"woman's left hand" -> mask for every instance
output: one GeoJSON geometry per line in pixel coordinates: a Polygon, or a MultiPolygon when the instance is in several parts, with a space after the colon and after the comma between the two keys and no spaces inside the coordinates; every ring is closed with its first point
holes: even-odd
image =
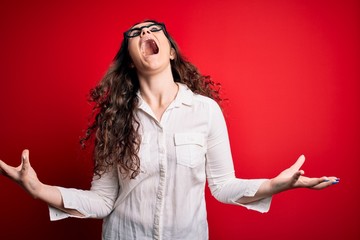
{"type": "Polygon", "coordinates": [[[304,171],[300,169],[305,161],[305,156],[301,155],[295,163],[289,168],[283,171],[277,176],[270,181],[271,188],[274,194],[284,191],[296,188],[307,188],[320,190],[330,186],[334,184],[339,183],[340,179],[336,177],[332,176],[333,177],[328,177],[324,176],[319,178],[311,178],[303,176],[304,175],[304,171]]]}

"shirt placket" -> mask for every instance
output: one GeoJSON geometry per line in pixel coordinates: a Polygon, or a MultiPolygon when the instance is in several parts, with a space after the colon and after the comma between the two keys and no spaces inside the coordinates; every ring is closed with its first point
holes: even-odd
{"type": "Polygon", "coordinates": [[[152,111],[148,105],[144,101],[141,107],[155,122],[158,128],[158,137],[157,144],[159,152],[158,151],[159,157],[159,183],[156,195],[155,211],[154,216],[153,239],[158,240],[162,240],[164,218],[163,214],[165,201],[165,197],[167,173],[167,160],[166,137],[166,132],[164,127],[168,121],[171,111],[174,107],[175,103],[173,102],[164,112],[160,122],[156,119],[152,111]]]}
{"type": "Polygon", "coordinates": [[[166,180],[167,172],[166,147],[165,134],[163,129],[162,127],[158,133],[159,158],[159,183],[157,192],[156,197],[156,202],[154,222],[154,239],[160,240],[162,239],[163,225],[163,214],[165,198],[166,180]]]}

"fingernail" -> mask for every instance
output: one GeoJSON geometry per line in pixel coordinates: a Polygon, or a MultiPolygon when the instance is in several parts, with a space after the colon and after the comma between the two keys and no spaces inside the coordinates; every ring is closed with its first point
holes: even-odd
{"type": "Polygon", "coordinates": [[[336,184],[340,183],[339,182],[339,180],[334,181],[336,182],[332,182],[333,185],[336,184]]]}

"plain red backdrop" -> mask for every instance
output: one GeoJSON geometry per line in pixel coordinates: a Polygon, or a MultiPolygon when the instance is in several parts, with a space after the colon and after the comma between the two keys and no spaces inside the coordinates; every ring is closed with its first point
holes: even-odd
{"type": "MultiPolygon", "coordinates": [[[[360,20],[360,3],[354,0],[334,1],[223,1],[209,0],[187,1],[23,1],[0,1],[0,158],[11,165],[19,165],[22,148],[30,148],[30,161],[43,182],[69,187],[88,188],[91,176],[91,157],[81,150],[78,141],[86,127],[91,108],[86,99],[87,93],[102,77],[119,47],[123,32],[134,23],[149,18],[164,21],[185,55],[205,74],[222,83],[224,96],[230,100],[224,106],[237,176],[244,178],[272,177],[293,163],[301,153],[308,158],[303,168],[308,176],[336,175],[341,178],[341,183],[323,191],[295,190],[275,196],[269,213],[263,214],[217,202],[206,190],[210,239],[360,239],[359,220],[360,214],[358,184],[360,145],[360,20]]],[[[101,220],[88,220],[70,219],[50,223],[46,205],[31,198],[6,178],[0,177],[0,239],[100,239],[101,220]]]]}

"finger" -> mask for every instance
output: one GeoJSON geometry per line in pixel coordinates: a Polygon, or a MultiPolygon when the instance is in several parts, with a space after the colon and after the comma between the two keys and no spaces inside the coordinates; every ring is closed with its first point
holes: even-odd
{"type": "Polygon", "coordinates": [[[29,150],[25,149],[24,151],[23,149],[22,156],[22,171],[26,171],[30,166],[29,155],[29,150]]]}
{"type": "Polygon", "coordinates": [[[292,177],[293,181],[293,183],[296,183],[299,179],[304,173],[304,171],[302,170],[298,170],[300,171],[295,172],[292,177]]]}
{"type": "Polygon", "coordinates": [[[339,182],[339,179],[335,177],[323,177],[321,178],[304,178],[303,185],[304,183],[303,187],[312,188],[310,189],[315,189],[319,190],[330,186],[339,182]]]}
{"type": "Polygon", "coordinates": [[[299,170],[304,163],[305,161],[305,156],[303,155],[301,155],[297,160],[290,168],[294,169],[299,170]]]}
{"type": "Polygon", "coordinates": [[[339,183],[340,182],[340,178],[334,177],[322,177],[324,178],[320,178],[319,183],[313,186],[312,188],[315,189],[323,189],[323,188],[331,186],[339,183]]]}

